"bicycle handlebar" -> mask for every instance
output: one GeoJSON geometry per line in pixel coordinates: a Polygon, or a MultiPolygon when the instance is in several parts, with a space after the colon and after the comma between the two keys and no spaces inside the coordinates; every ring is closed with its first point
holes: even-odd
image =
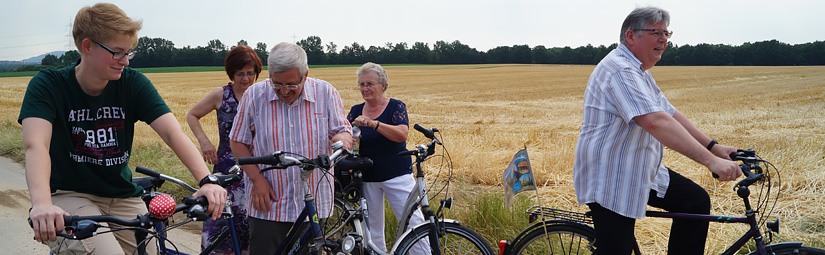
{"type": "Polygon", "coordinates": [[[428,129],[418,124],[414,124],[414,129],[418,130],[420,132],[426,137],[430,139],[434,139],[434,133],[439,131],[438,130],[437,128],[428,129]]]}
{"type": "Polygon", "coordinates": [[[405,157],[414,155],[419,156],[426,157],[435,153],[435,148],[434,146],[436,143],[441,144],[441,142],[435,137],[434,133],[439,132],[437,128],[428,129],[418,124],[414,124],[414,129],[422,133],[427,138],[432,140],[429,144],[425,145],[422,144],[417,146],[415,150],[410,150],[401,152],[396,155],[399,157],[405,157]]]}
{"type": "MultiPolygon", "coordinates": [[[[153,221],[158,220],[152,217],[151,213],[137,215],[135,219],[126,219],[115,216],[105,215],[82,216],[74,215],[63,215],[64,225],[64,230],[70,233],[59,232],[55,234],[68,239],[79,240],[88,238],[98,234],[97,229],[102,226],[100,223],[112,223],[127,227],[134,227],[148,230],[153,227],[153,221]]],[[[175,213],[183,211],[187,213],[188,218],[198,221],[203,221],[209,218],[212,214],[207,213],[208,203],[206,197],[197,197],[187,196],[182,199],[182,204],[175,205],[175,213]]],[[[33,223],[29,217],[28,222],[31,228],[33,223]]]]}
{"type": "MultiPolygon", "coordinates": [[[[100,222],[113,223],[123,226],[132,227],[136,227],[144,229],[150,229],[153,225],[148,213],[143,215],[139,215],[134,219],[125,219],[114,216],[99,215],[89,216],[65,215],[63,217],[65,228],[64,226],[64,231],[68,231],[71,233],[57,232],[56,235],[69,239],[76,240],[84,239],[97,235],[96,230],[101,226],[100,222]]],[[[29,226],[33,228],[33,223],[31,219],[28,219],[29,226]]]]}
{"type": "MultiPolygon", "coordinates": [[[[739,165],[742,172],[746,178],[737,183],[737,186],[748,186],[766,177],[760,170],[762,169],[758,164],[763,161],[756,154],[754,149],[750,148],[748,149],[738,149],[736,153],[733,153],[729,155],[732,160],[737,161],[742,161],[743,163],[739,165]],[[755,173],[750,170],[760,171],[759,173],[755,173]]],[[[716,173],[712,173],[713,177],[718,179],[719,177],[716,173]]]]}
{"type": "Polygon", "coordinates": [[[196,189],[183,181],[178,179],[158,172],[144,167],[138,166],[135,169],[136,172],[144,174],[150,176],[154,177],[159,178],[173,182],[193,193],[198,191],[196,189]]]}
{"type": "MultiPolygon", "coordinates": [[[[739,148],[736,153],[732,153],[728,156],[735,161],[740,160],[745,163],[739,167],[747,177],[750,171],[748,171],[749,169],[742,168],[744,164],[752,164],[759,161],[757,157],[756,158],[755,150],[749,148],[745,150],[739,148]]],[[[715,173],[712,173],[713,178],[718,179],[719,175],[715,173]]]]}
{"type": "Polygon", "coordinates": [[[342,142],[338,141],[331,146],[335,151],[329,156],[322,154],[319,155],[315,158],[310,159],[293,153],[290,157],[287,152],[278,151],[270,155],[250,157],[238,157],[237,160],[239,165],[255,164],[262,164],[269,165],[271,166],[259,170],[262,172],[272,169],[284,169],[291,166],[298,166],[305,170],[311,170],[317,168],[321,168],[328,171],[333,165],[329,162],[333,162],[342,155],[349,154],[346,150],[342,148],[342,142]]]}

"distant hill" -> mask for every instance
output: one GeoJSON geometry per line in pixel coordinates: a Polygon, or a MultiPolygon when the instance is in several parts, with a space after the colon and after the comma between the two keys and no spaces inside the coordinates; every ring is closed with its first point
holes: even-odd
{"type": "Polygon", "coordinates": [[[55,56],[59,58],[67,51],[55,51],[47,53],[38,56],[25,59],[19,61],[25,64],[40,64],[45,56],[50,54],[55,56]]]}
{"type": "Polygon", "coordinates": [[[26,64],[20,61],[0,61],[0,70],[6,69],[8,70],[12,70],[18,67],[19,66],[24,65],[26,64]]]}

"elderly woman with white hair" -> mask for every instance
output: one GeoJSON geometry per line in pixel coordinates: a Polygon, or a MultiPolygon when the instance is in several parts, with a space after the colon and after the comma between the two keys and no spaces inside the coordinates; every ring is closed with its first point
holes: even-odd
{"type": "MultiPolygon", "coordinates": [[[[400,219],[403,214],[404,204],[414,185],[411,167],[411,159],[407,157],[397,157],[398,152],[406,151],[406,141],[409,128],[406,106],[403,102],[397,99],[387,97],[385,93],[388,87],[388,78],[385,70],[378,64],[367,62],[356,71],[358,87],[365,102],[354,106],[350,110],[347,119],[361,129],[360,155],[373,159],[374,165],[363,171],[365,197],[367,202],[370,232],[371,238],[376,245],[386,251],[386,245],[384,237],[384,204],[383,199],[385,195],[397,218],[400,219]]],[[[410,218],[410,226],[423,222],[423,216],[419,210],[410,218]]]]}

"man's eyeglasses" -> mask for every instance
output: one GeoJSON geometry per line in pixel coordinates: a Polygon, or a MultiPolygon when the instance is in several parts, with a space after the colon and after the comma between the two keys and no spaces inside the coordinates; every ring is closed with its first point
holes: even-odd
{"type": "Polygon", "coordinates": [[[258,74],[254,71],[250,71],[245,73],[243,72],[238,72],[234,73],[234,76],[237,78],[243,78],[244,76],[253,78],[258,74]]]}
{"type": "Polygon", "coordinates": [[[660,29],[635,29],[635,31],[642,31],[653,32],[650,34],[657,38],[663,36],[661,35],[665,35],[668,39],[672,37],[673,31],[666,30],[660,29]]]}
{"type": "Polygon", "coordinates": [[[274,81],[270,78],[271,83],[272,81],[272,86],[274,89],[279,90],[283,88],[286,88],[290,90],[297,90],[304,80],[304,78],[302,78],[300,82],[297,84],[279,84],[274,81]]]}
{"type": "Polygon", "coordinates": [[[128,57],[128,59],[132,59],[137,51],[131,50],[127,52],[119,51],[115,51],[102,44],[101,43],[94,40],[91,40],[95,43],[107,51],[112,54],[112,59],[118,60],[122,60],[124,57],[128,57]]]}

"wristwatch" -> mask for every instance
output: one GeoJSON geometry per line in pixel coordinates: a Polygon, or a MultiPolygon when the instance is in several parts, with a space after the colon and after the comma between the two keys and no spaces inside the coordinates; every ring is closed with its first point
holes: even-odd
{"type": "Polygon", "coordinates": [[[201,187],[205,185],[206,184],[219,184],[219,180],[217,177],[217,176],[211,174],[204,177],[204,178],[200,180],[199,185],[201,187]]]}

